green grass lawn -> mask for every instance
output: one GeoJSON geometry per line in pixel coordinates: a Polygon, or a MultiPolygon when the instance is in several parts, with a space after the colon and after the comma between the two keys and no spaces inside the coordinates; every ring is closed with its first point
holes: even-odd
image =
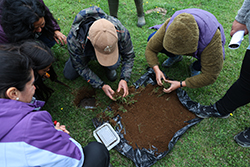
{"type": "MultiPolygon", "coordinates": [[[[183,88],[188,94],[191,99],[202,104],[212,104],[222,97],[230,86],[235,82],[239,75],[241,65],[244,54],[248,44],[248,35],[238,50],[231,50],[227,47],[231,38],[229,34],[235,17],[244,0],[170,0],[164,0],[144,1],[144,12],[159,7],[167,9],[167,15],[162,15],[161,13],[153,12],[145,15],[146,25],[141,28],[136,27],[137,20],[136,9],[133,0],[120,0],[120,4],[118,14],[118,18],[122,23],[130,32],[131,37],[136,55],[132,75],[129,84],[130,85],[146,72],[147,64],[144,54],[148,36],[155,30],[147,29],[151,26],[162,23],[176,11],[187,8],[198,8],[206,10],[214,14],[220,23],[223,25],[226,37],[226,44],[225,49],[226,53],[226,57],[223,68],[217,80],[214,84],[198,89],[183,88]]],[[[250,126],[249,119],[249,104],[236,110],[231,117],[227,119],[211,118],[205,119],[198,124],[187,131],[177,143],[172,151],[162,159],[152,166],[154,167],[177,166],[189,166],[193,167],[200,166],[237,166],[235,167],[249,166],[250,149],[246,148],[242,148],[234,142],[233,137],[246,127],[250,126]]],[[[62,73],[64,65],[68,58],[67,47],[61,47],[58,45],[52,48],[57,61],[53,65],[59,77],[59,79],[71,87],[70,89],[62,85],[46,81],[55,91],[44,108],[50,112],[54,120],[56,120],[66,125],[72,136],[74,138],[84,146],[88,143],[95,140],[92,134],[94,127],[91,120],[108,105],[111,101],[102,90],[96,90],[96,97],[100,106],[94,111],[77,108],[73,103],[75,95],[80,88],[84,86],[90,86],[80,77],[74,81],[70,81],[64,78],[62,73]]],[[[64,34],[67,35],[70,29],[75,16],[80,10],[95,5],[100,7],[108,14],[108,0],[44,0],[45,4],[49,7],[54,16],[57,20],[64,34]]],[[[171,78],[178,80],[183,80],[190,75],[188,66],[195,59],[188,57],[184,57],[183,61],[171,68],[167,69],[161,69],[171,78]]],[[[134,166],[133,162],[123,156],[114,150],[110,150],[112,166],[134,166]]],[[[160,64],[167,58],[163,55],[159,54],[159,58],[160,64]]],[[[109,84],[116,91],[118,81],[109,84]]],[[[102,72],[97,68],[95,72],[101,76],[102,72]]],[[[98,65],[94,63],[91,65],[98,65]]]]}

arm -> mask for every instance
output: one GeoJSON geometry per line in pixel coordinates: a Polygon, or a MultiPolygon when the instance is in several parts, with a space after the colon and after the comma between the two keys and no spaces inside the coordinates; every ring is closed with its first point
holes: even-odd
{"type": "Polygon", "coordinates": [[[70,32],[67,39],[68,45],[68,50],[74,67],[79,74],[81,76],[89,83],[91,84],[93,88],[99,88],[101,89],[104,84],[104,83],[93,71],[88,68],[88,62],[90,61],[90,57],[85,56],[84,54],[84,50],[80,43],[79,42],[73,34],[73,33],[71,30],[70,32]]]}
{"type": "Polygon", "coordinates": [[[202,73],[199,74],[199,75],[188,78],[187,77],[185,81],[177,81],[165,80],[171,84],[171,86],[167,89],[164,88],[163,90],[165,93],[169,93],[181,87],[198,88],[206,86],[215,82],[219,74],[222,69],[223,63],[223,56],[221,39],[221,35],[219,30],[217,30],[213,38],[210,43],[204,50],[202,53],[201,58],[201,64],[202,68],[201,69],[202,73]]]}
{"type": "Polygon", "coordinates": [[[154,67],[155,65],[159,65],[159,64],[158,60],[157,55],[163,48],[163,41],[165,33],[166,27],[170,19],[167,19],[167,20],[154,35],[148,42],[147,47],[146,45],[145,55],[146,59],[150,68],[154,67]]]}
{"type": "Polygon", "coordinates": [[[119,54],[121,55],[122,59],[121,61],[122,65],[120,79],[120,83],[119,81],[117,92],[119,92],[122,88],[124,91],[123,98],[129,94],[127,83],[129,81],[131,74],[134,62],[135,53],[134,52],[132,43],[129,32],[125,27],[120,24],[118,26],[118,36],[119,42],[118,40],[119,50],[119,54]]]}
{"type": "Polygon", "coordinates": [[[49,9],[45,4],[43,1],[44,0],[39,0],[45,7],[45,9],[48,13],[50,19],[53,25],[54,29],[54,37],[55,41],[59,44],[59,40],[60,41],[62,45],[67,44],[66,37],[61,31],[61,30],[57,22],[53,16],[49,9]]]}
{"type": "MultiPolygon", "coordinates": [[[[93,88],[97,88],[102,89],[107,96],[111,99],[114,100],[112,96],[113,93],[114,95],[114,92],[110,86],[106,84],[89,68],[88,67],[88,62],[94,57],[90,57],[95,55],[94,50],[92,51],[93,53],[84,54],[85,49],[83,48],[87,46],[82,47],[81,43],[77,40],[73,34],[72,29],[69,34],[67,39],[68,45],[68,50],[74,67],[80,76],[82,76],[87,82],[91,84],[93,88]]],[[[91,52],[91,50],[87,51],[90,52],[91,52]]]]}
{"type": "Polygon", "coordinates": [[[114,93],[114,91],[109,85],[105,84],[104,83],[89,67],[88,69],[87,63],[89,62],[89,58],[83,55],[78,55],[75,60],[73,57],[72,62],[75,66],[75,67],[79,74],[81,76],[89,83],[95,88],[99,88],[103,90],[106,95],[112,100],[114,100],[112,96],[114,93]]]}
{"type": "Polygon", "coordinates": [[[201,67],[201,72],[199,75],[188,78],[185,81],[187,87],[192,88],[198,88],[206,86],[214,83],[219,75],[220,71],[222,70],[223,62],[223,55],[222,48],[221,35],[219,30],[217,30],[214,36],[209,44],[204,50],[201,55],[201,63],[202,69],[201,67]]]}
{"type": "Polygon", "coordinates": [[[135,54],[134,52],[132,43],[129,32],[126,28],[122,26],[122,29],[118,31],[118,36],[119,42],[118,40],[119,50],[119,54],[121,55],[122,59],[121,61],[122,65],[121,74],[120,79],[124,80],[127,82],[129,81],[131,74],[133,66],[135,54]]]}
{"type": "Polygon", "coordinates": [[[248,30],[247,27],[250,28],[250,23],[248,23],[248,18],[246,17],[250,14],[248,14],[250,9],[250,0],[245,0],[241,8],[238,12],[237,16],[235,18],[234,22],[233,22],[230,34],[230,36],[233,36],[234,33],[240,30],[244,30],[244,35],[248,34],[248,30]]]}
{"type": "Polygon", "coordinates": [[[145,56],[148,63],[149,67],[153,68],[154,71],[156,75],[156,78],[157,84],[161,86],[162,84],[162,80],[161,82],[162,77],[165,81],[165,77],[162,71],[160,70],[159,65],[157,54],[163,49],[163,40],[165,33],[166,27],[170,19],[167,19],[167,20],[154,35],[149,41],[146,47],[145,56]]]}
{"type": "Polygon", "coordinates": [[[25,142],[31,147],[25,149],[27,153],[27,160],[30,166],[35,166],[39,163],[41,166],[46,165],[57,167],[62,166],[82,166],[84,160],[84,156],[82,148],[80,144],[72,138],[65,132],[56,130],[52,121],[51,115],[45,111],[37,111],[30,114],[32,115],[27,123],[27,127],[26,131],[28,136],[25,142]],[[38,157],[45,157],[43,158],[36,158],[38,157]]]}
{"type": "Polygon", "coordinates": [[[250,0],[246,0],[244,1],[242,6],[238,12],[237,16],[235,18],[238,22],[242,24],[246,24],[246,20],[247,22],[246,18],[245,18],[250,9],[250,0]]]}

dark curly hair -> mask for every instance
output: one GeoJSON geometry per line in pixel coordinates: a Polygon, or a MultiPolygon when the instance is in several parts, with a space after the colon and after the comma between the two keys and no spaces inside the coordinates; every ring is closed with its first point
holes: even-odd
{"type": "Polygon", "coordinates": [[[11,42],[17,42],[26,39],[34,39],[35,37],[36,32],[34,32],[34,23],[38,21],[39,21],[40,18],[44,17],[45,21],[45,26],[42,31],[42,35],[43,34],[48,38],[52,40],[54,36],[54,29],[52,21],[53,19],[53,22],[57,23],[55,19],[52,16],[52,15],[46,7],[44,3],[43,3],[38,0],[4,0],[3,6],[2,7],[2,11],[1,24],[4,31],[10,43],[11,42]]]}

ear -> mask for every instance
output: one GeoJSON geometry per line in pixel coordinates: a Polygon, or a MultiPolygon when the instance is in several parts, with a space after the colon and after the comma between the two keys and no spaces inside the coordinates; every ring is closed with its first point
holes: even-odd
{"type": "Polygon", "coordinates": [[[19,92],[20,91],[16,89],[18,88],[12,87],[8,88],[8,90],[6,92],[6,96],[11,99],[13,100],[17,100],[15,99],[18,98],[19,92]]]}

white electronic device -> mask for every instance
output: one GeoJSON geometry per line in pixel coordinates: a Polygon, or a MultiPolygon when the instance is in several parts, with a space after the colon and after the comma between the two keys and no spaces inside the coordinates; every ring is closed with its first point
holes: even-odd
{"type": "Polygon", "coordinates": [[[102,143],[106,146],[108,150],[110,150],[120,142],[120,137],[118,135],[109,123],[105,123],[99,127],[95,130],[94,129],[93,134],[95,138],[98,142],[102,143]]]}

